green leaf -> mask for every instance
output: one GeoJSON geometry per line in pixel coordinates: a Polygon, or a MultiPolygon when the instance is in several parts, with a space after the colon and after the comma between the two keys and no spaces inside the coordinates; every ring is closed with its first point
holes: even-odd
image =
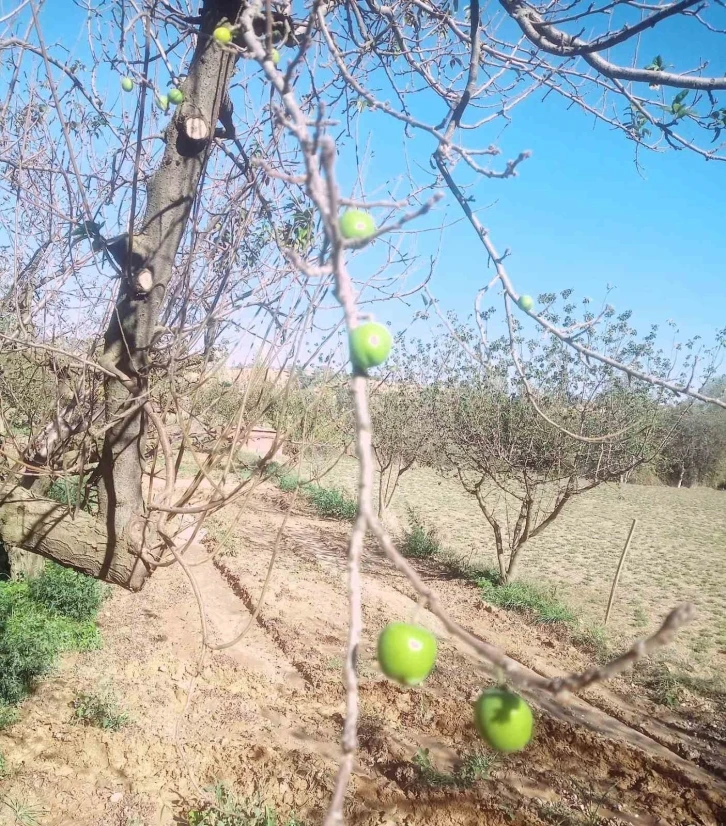
{"type": "Polygon", "coordinates": [[[673,103],[678,104],[682,103],[688,95],[688,90],[683,90],[677,94],[674,98],[673,103]]]}

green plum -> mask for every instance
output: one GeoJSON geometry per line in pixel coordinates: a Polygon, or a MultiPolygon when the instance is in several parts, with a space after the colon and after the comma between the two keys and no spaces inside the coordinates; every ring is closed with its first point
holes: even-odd
{"type": "Polygon", "coordinates": [[[525,700],[515,693],[500,687],[483,691],[474,705],[474,720],[478,731],[491,747],[500,752],[513,752],[522,750],[530,741],[533,731],[533,717],[531,709],[525,700]]]}
{"type": "Polygon", "coordinates": [[[121,86],[124,92],[128,92],[132,91],[134,87],[134,83],[131,77],[123,77],[121,80],[121,86]]]}
{"type": "Polygon", "coordinates": [[[376,226],[374,221],[370,214],[361,210],[346,210],[340,218],[340,231],[344,238],[349,239],[364,239],[369,237],[374,234],[376,230],[376,226]]]}
{"type": "Polygon", "coordinates": [[[173,104],[177,105],[182,103],[184,99],[184,93],[179,89],[174,87],[169,90],[168,95],[168,100],[173,104]]]}
{"type": "Polygon", "coordinates": [[[232,38],[232,33],[231,29],[227,26],[220,26],[215,28],[213,32],[213,36],[216,41],[221,44],[227,44],[231,42],[232,38]]]}
{"type": "Polygon", "coordinates": [[[356,327],[350,332],[349,341],[351,362],[356,369],[363,372],[370,368],[382,364],[387,358],[390,352],[393,341],[391,334],[385,325],[375,322],[367,322],[356,327]]]}
{"type": "Polygon", "coordinates": [[[434,666],[437,653],[436,639],[431,632],[420,626],[398,622],[388,624],[383,630],[378,638],[377,653],[380,666],[385,675],[403,684],[411,686],[421,683],[429,674],[434,666]]]}
{"type": "Polygon", "coordinates": [[[532,297],[528,295],[523,295],[519,297],[517,302],[519,307],[524,311],[530,313],[534,306],[534,301],[532,297]]]}

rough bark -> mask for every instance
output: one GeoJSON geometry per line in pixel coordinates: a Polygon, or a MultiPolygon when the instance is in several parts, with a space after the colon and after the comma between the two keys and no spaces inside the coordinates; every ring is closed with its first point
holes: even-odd
{"type": "Polygon", "coordinates": [[[0,488],[0,533],[4,543],[47,557],[67,566],[132,590],[140,590],[145,580],[145,569],[137,566],[136,537],[132,535],[129,541],[117,542],[109,560],[107,536],[104,523],[83,512],[79,512],[73,520],[68,508],[54,501],[36,498],[20,486],[0,488]]]}

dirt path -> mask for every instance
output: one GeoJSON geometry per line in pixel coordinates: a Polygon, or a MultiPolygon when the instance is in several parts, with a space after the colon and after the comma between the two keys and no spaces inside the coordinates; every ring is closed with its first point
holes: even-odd
{"type": "MultiPolygon", "coordinates": [[[[343,709],[340,675],[346,628],[345,569],[346,526],[295,514],[289,521],[266,605],[241,644],[207,656],[177,738],[177,728],[201,650],[197,607],[181,569],[160,569],[140,596],[116,591],[100,617],[106,646],[100,651],[66,657],[58,675],[45,682],[24,706],[20,723],[0,735],[10,774],[0,784],[0,798],[46,810],[37,822],[43,826],[164,826],[182,822],[200,787],[226,780],[240,796],[264,799],[284,814],[294,811],[309,824],[318,824],[332,788],[343,709]],[[70,724],[70,703],[79,692],[97,688],[108,683],[132,715],[132,724],[115,733],[70,724]]],[[[537,695],[538,734],[527,752],[495,761],[489,776],[467,789],[426,786],[410,762],[418,749],[428,749],[433,765],[443,773],[482,748],[471,723],[470,703],[489,678],[477,661],[426,612],[418,618],[440,635],[440,656],[436,671],[422,687],[405,691],[381,677],[374,659],[374,640],[386,621],[410,618],[417,609],[407,584],[372,552],[364,564],[365,643],[361,652],[361,753],[347,805],[350,822],[364,826],[579,824],[604,793],[608,803],[599,812],[624,823],[716,826],[726,823],[726,785],[717,772],[724,748],[694,731],[678,734],[684,720],[659,721],[645,701],[621,696],[622,685],[600,688],[561,707],[537,695]]],[[[235,554],[192,569],[205,601],[210,638],[217,642],[229,640],[248,622],[265,576],[274,537],[282,517],[280,493],[267,490],[256,495],[252,508],[235,530],[235,554]]],[[[498,610],[485,606],[472,588],[432,568],[426,572],[455,617],[475,633],[500,645],[530,668],[547,675],[587,665],[582,653],[498,610]]],[[[209,547],[207,542],[190,549],[189,562],[202,560],[209,547]]],[[[16,823],[8,805],[0,807],[0,825],[16,823]]]]}

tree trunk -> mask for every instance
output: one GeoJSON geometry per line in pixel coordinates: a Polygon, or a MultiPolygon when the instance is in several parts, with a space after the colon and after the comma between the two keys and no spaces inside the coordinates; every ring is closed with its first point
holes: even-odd
{"type": "Polygon", "coordinates": [[[680,489],[682,486],[685,474],[685,466],[681,464],[681,468],[677,484],[677,488],[680,489]]]}
{"type": "MultiPolygon", "coordinates": [[[[139,229],[108,247],[123,272],[115,309],[104,339],[103,366],[118,378],[106,377],[106,433],[100,462],[99,521],[79,513],[72,522],[63,506],[45,501],[25,499],[17,490],[0,499],[0,535],[7,542],[44,555],[96,577],[138,590],[153,568],[142,560],[142,549],[148,526],[142,491],[146,429],[146,415],[138,400],[145,398],[150,349],[174,263],[205,166],[223,98],[227,92],[235,58],[216,43],[211,34],[223,18],[236,19],[241,0],[204,0],[199,38],[182,88],[185,102],[177,108],[166,130],[166,148],[161,163],[147,187],[147,208],[139,229]],[[201,135],[198,123],[206,127],[201,135]]],[[[151,95],[145,95],[147,106],[151,95]]]]}
{"type": "MultiPolygon", "coordinates": [[[[67,566],[132,590],[140,590],[146,577],[137,569],[138,553],[132,543],[118,541],[111,559],[107,558],[108,537],[103,523],[82,511],[73,520],[68,508],[54,501],[34,498],[28,491],[19,486],[1,488],[0,497],[0,534],[5,544],[47,557],[67,566]]],[[[11,567],[15,564],[11,551],[11,567]]]]}
{"type": "Polygon", "coordinates": [[[505,574],[503,578],[504,582],[507,584],[515,580],[518,573],[520,554],[523,544],[511,551],[505,574]]]}

